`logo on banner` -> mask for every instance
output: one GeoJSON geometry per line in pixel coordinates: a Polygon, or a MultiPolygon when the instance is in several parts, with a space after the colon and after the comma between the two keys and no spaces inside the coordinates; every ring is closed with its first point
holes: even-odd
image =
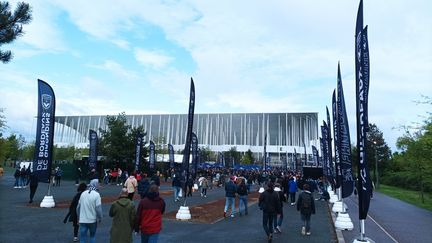
{"type": "Polygon", "coordinates": [[[48,110],[51,106],[52,100],[52,96],[47,94],[43,94],[42,97],[42,107],[46,110],[48,110]]]}
{"type": "Polygon", "coordinates": [[[94,140],[96,139],[97,135],[96,133],[91,133],[91,139],[94,140]]]}

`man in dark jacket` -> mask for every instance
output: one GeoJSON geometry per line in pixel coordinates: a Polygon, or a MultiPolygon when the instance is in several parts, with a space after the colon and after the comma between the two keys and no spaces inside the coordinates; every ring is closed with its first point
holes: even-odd
{"type": "Polygon", "coordinates": [[[146,195],[149,189],[150,185],[149,178],[148,180],[147,174],[144,173],[140,181],[139,180],[137,191],[138,189],[138,193],[140,196],[142,200],[146,195]]]}
{"type": "Polygon", "coordinates": [[[266,233],[268,238],[268,242],[272,242],[273,226],[274,220],[274,216],[275,218],[278,211],[279,213],[281,207],[278,193],[274,191],[274,185],[271,181],[267,185],[267,189],[260,195],[259,202],[259,206],[262,211],[263,209],[263,227],[266,233]]]}
{"type": "Polygon", "coordinates": [[[226,217],[226,214],[230,205],[231,205],[231,217],[234,217],[235,211],[235,200],[237,188],[236,184],[234,182],[234,176],[232,176],[229,181],[225,184],[226,202],[224,210],[224,217],[226,217]]]}
{"type": "Polygon", "coordinates": [[[29,203],[31,204],[33,201],[34,196],[38,186],[38,178],[34,172],[33,171],[30,175],[29,181],[26,183],[30,184],[30,198],[29,203]]]}
{"type": "Polygon", "coordinates": [[[310,229],[310,224],[311,214],[315,214],[315,206],[313,197],[310,191],[309,184],[305,183],[303,186],[303,192],[299,195],[297,203],[297,210],[300,211],[302,222],[303,220],[303,225],[301,231],[302,235],[309,235],[311,234],[310,229]]]}

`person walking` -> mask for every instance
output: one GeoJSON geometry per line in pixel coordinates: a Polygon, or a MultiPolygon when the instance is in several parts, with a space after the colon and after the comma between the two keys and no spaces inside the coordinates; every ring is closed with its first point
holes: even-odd
{"type": "Polygon", "coordinates": [[[150,185],[149,178],[148,180],[147,175],[145,172],[142,176],[141,180],[138,182],[138,186],[137,188],[138,194],[139,194],[141,199],[143,199],[146,195],[148,192],[150,185]]]}
{"type": "Polygon", "coordinates": [[[295,179],[295,177],[291,177],[288,183],[289,191],[291,206],[294,206],[295,204],[295,200],[297,189],[297,183],[295,179]]]}
{"type": "Polygon", "coordinates": [[[159,188],[156,184],[152,184],[150,187],[146,197],[140,201],[136,214],[137,222],[135,230],[137,232],[141,232],[141,243],[156,243],[158,240],[159,234],[162,228],[162,215],[165,210],[165,202],[159,195],[159,188]]]}
{"type": "Polygon", "coordinates": [[[137,181],[132,173],[131,174],[126,181],[125,180],[124,187],[127,189],[128,193],[128,197],[132,202],[134,195],[134,194],[138,185],[137,181]]]}
{"type": "Polygon", "coordinates": [[[262,222],[264,230],[268,238],[268,243],[272,242],[273,233],[274,217],[276,217],[276,215],[279,209],[280,205],[280,200],[277,192],[274,191],[274,186],[272,182],[268,182],[267,187],[267,189],[260,195],[259,200],[259,208],[264,211],[263,212],[263,217],[262,222]]]}
{"type": "Polygon", "coordinates": [[[95,243],[96,238],[95,236],[97,228],[97,223],[102,221],[102,210],[101,199],[100,195],[98,191],[98,180],[96,179],[91,180],[88,188],[81,195],[77,207],[77,211],[78,219],[80,230],[80,243],[86,243],[88,238],[87,233],[90,232],[90,238],[89,236],[90,243],[95,243]]]}
{"type": "Polygon", "coordinates": [[[192,189],[194,185],[194,181],[192,177],[190,177],[187,182],[187,193],[186,197],[192,197],[192,190],[194,189],[192,189]]]}
{"type": "Polygon", "coordinates": [[[239,185],[237,188],[237,193],[239,196],[239,216],[242,216],[243,212],[246,215],[248,215],[248,188],[245,182],[245,181],[244,177],[243,179],[239,179],[241,180],[239,185]]]}
{"type": "Polygon", "coordinates": [[[27,183],[30,184],[30,198],[29,203],[30,205],[33,201],[34,196],[38,186],[38,178],[34,172],[31,172],[30,177],[27,183]]]}
{"type": "Polygon", "coordinates": [[[277,183],[275,186],[275,187],[274,191],[278,193],[279,198],[280,202],[280,207],[279,207],[275,218],[274,219],[274,227],[276,232],[278,233],[282,233],[281,227],[283,220],[283,202],[285,202],[287,201],[285,195],[285,194],[281,188],[280,189],[281,185],[277,183]]]}
{"type": "Polygon", "coordinates": [[[235,177],[233,176],[231,176],[230,180],[226,183],[225,184],[225,191],[226,201],[224,211],[224,218],[228,217],[227,216],[227,212],[230,205],[231,205],[231,217],[234,217],[235,213],[235,200],[237,188],[236,184],[234,182],[235,177]]]}
{"type": "Polygon", "coordinates": [[[315,206],[313,197],[310,191],[309,192],[310,188],[309,184],[305,183],[303,186],[303,192],[299,195],[297,203],[297,210],[300,211],[301,217],[302,222],[303,220],[303,225],[301,229],[302,236],[303,235],[311,235],[310,229],[310,225],[311,215],[316,213],[315,212],[315,206]]]}
{"type": "Polygon", "coordinates": [[[55,176],[56,186],[60,186],[61,179],[63,172],[61,168],[57,167],[56,169],[55,176]]]}
{"type": "Polygon", "coordinates": [[[132,201],[128,197],[128,192],[126,188],[122,188],[120,195],[118,200],[117,200],[112,204],[109,212],[109,216],[112,217],[112,226],[110,232],[110,243],[131,243],[133,239],[132,237],[132,233],[134,229],[135,220],[136,214],[135,207],[132,201]]]}
{"type": "Polygon", "coordinates": [[[201,179],[201,195],[202,197],[206,197],[207,195],[207,191],[209,184],[209,183],[206,177],[203,177],[202,181],[201,179]]]}
{"type": "Polygon", "coordinates": [[[173,175],[172,184],[173,189],[174,193],[173,192],[175,202],[179,201],[179,197],[181,189],[181,182],[180,177],[178,173],[174,173],[173,175]]]}
{"type": "Polygon", "coordinates": [[[80,183],[77,189],[77,192],[72,201],[70,205],[68,213],[64,219],[63,223],[64,221],[65,225],[68,221],[73,223],[73,233],[74,237],[73,238],[73,242],[77,242],[79,241],[78,234],[79,227],[77,211],[77,206],[82,192],[86,190],[87,186],[85,183],[80,183]]]}

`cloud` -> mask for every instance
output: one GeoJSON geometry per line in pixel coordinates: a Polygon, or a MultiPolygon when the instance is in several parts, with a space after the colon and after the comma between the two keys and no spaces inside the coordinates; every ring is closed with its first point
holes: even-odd
{"type": "Polygon", "coordinates": [[[125,80],[134,80],[138,78],[138,74],[134,71],[128,70],[125,68],[120,64],[113,60],[105,60],[105,62],[101,64],[89,64],[88,66],[103,70],[105,70],[109,71],[115,75],[124,79],[125,80]]]}
{"type": "Polygon", "coordinates": [[[156,69],[160,69],[166,66],[171,62],[173,58],[169,56],[162,53],[163,52],[157,51],[147,50],[139,48],[135,48],[135,58],[139,63],[148,68],[156,69]]]}

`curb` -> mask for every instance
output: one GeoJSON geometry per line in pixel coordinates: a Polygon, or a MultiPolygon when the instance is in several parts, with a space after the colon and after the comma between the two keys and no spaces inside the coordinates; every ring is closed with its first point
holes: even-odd
{"type": "Polygon", "coordinates": [[[332,217],[333,225],[334,228],[336,233],[337,239],[338,242],[341,243],[345,243],[345,240],[342,233],[342,230],[338,229],[334,226],[336,219],[336,215],[333,211],[332,213],[331,207],[329,202],[328,204],[328,208],[332,217]]]}

